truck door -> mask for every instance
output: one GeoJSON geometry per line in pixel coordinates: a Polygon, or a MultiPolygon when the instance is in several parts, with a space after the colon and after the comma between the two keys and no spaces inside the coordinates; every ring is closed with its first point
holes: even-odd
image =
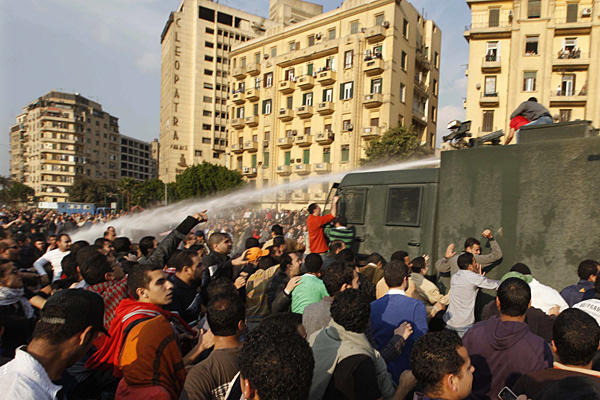
{"type": "Polygon", "coordinates": [[[395,250],[404,250],[408,252],[411,259],[423,254],[422,221],[422,208],[424,192],[424,185],[388,185],[385,201],[385,209],[383,210],[385,227],[383,229],[391,239],[395,246],[395,250]]]}

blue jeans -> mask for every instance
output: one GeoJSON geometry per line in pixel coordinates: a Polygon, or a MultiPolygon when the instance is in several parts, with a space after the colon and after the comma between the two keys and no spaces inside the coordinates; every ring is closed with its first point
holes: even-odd
{"type": "MultiPolygon", "coordinates": [[[[546,124],[550,124],[554,123],[552,117],[545,115],[536,120],[532,121],[527,124],[523,125],[525,126],[529,126],[546,124]]],[[[518,142],[519,144],[519,138],[520,128],[516,133],[517,144],[518,142]]]]}
{"type": "Polygon", "coordinates": [[[447,325],[446,328],[454,331],[462,338],[466,333],[473,325],[472,324],[467,326],[461,327],[454,327],[447,325]]]}

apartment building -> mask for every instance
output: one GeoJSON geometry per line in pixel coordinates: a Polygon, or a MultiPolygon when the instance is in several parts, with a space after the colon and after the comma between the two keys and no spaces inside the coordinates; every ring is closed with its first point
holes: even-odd
{"type": "Polygon", "coordinates": [[[145,180],[157,177],[157,164],[153,154],[153,145],[154,144],[120,134],[120,176],[132,178],[138,180],[145,180]]]}
{"type": "MultiPolygon", "coordinates": [[[[438,100],[441,32],[433,21],[424,19],[409,2],[389,0],[346,0],[339,8],[295,24],[268,29],[267,34],[234,47],[231,53],[231,96],[229,102],[229,167],[240,170],[253,187],[290,182],[311,176],[350,170],[359,166],[368,142],[399,125],[412,126],[423,144],[434,148],[438,100]]],[[[280,194],[270,201],[282,204],[325,200],[327,185],[319,186],[280,194]]]]}
{"type": "Polygon", "coordinates": [[[509,132],[510,113],[522,102],[533,96],[550,111],[556,121],[564,122],[580,119],[592,120],[595,126],[600,126],[600,100],[595,94],[600,90],[600,0],[509,0],[502,1],[466,0],[471,12],[471,24],[466,30],[464,35],[469,44],[468,88],[465,102],[466,118],[472,121],[471,131],[475,137],[500,129],[509,132]]]}
{"type": "Polygon", "coordinates": [[[159,175],[162,180],[168,182],[174,181],[176,176],[190,166],[204,161],[224,165],[226,161],[225,153],[228,143],[226,128],[227,122],[227,103],[229,83],[229,54],[232,47],[245,42],[262,34],[277,23],[209,0],[183,0],[177,10],[171,13],[162,33],[160,136],[160,141],[163,151],[160,152],[159,175]]]}
{"type": "Polygon", "coordinates": [[[118,118],[104,111],[101,105],[78,94],[51,91],[28,104],[16,118],[16,124],[10,128],[10,172],[11,178],[34,188],[36,197],[43,202],[60,202],[68,200],[68,192],[78,174],[95,179],[117,180],[124,176],[140,179],[156,176],[156,161],[152,159],[152,149],[150,144],[119,134],[118,118]]]}

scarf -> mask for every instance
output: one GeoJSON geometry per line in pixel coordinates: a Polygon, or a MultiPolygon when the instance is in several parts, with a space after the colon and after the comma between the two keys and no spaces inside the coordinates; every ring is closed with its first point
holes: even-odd
{"type": "Polygon", "coordinates": [[[24,297],[24,289],[22,288],[17,289],[0,286],[0,306],[12,305],[13,304],[20,303],[21,306],[25,315],[29,319],[34,316],[34,312],[33,308],[27,298],[24,297]]]}
{"type": "Polygon", "coordinates": [[[177,315],[166,310],[155,304],[140,302],[134,299],[126,298],[121,301],[115,311],[115,315],[111,322],[109,333],[110,337],[106,337],[95,353],[90,357],[86,363],[86,368],[93,369],[112,369],[114,376],[120,378],[122,375],[119,369],[119,356],[127,333],[125,330],[137,321],[153,318],[162,314],[170,323],[175,324],[178,329],[186,333],[193,335],[194,333],[191,327],[177,315]]]}

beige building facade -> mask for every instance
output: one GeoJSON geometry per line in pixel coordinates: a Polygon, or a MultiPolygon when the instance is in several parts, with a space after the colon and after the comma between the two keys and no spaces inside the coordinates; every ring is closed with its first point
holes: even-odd
{"type": "Polygon", "coordinates": [[[465,32],[465,37],[469,44],[468,88],[465,102],[466,119],[472,121],[471,132],[476,137],[500,129],[509,132],[510,115],[520,103],[533,96],[549,110],[555,121],[591,120],[595,126],[600,126],[600,100],[596,94],[600,89],[600,0],[521,0],[501,1],[467,0],[471,13],[471,24],[465,32]]]}
{"type": "MultiPolygon", "coordinates": [[[[307,177],[350,170],[359,166],[369,141],[380,136],[388,129],[399,125],[413,126],[421,142],[434,149],[438,100],[441,32],[433,21],[424,19],[409,2],[389,0],[358,1],[346,0],[339,8],[295,24],[268,29],[266,35],[236,46],[231,53],[231,88],[233,92],[229,101],[229,167],[240,171],[254,188],[290,182],[307,177]]],[[[325,200],[327,187],[319,186],[281,194],[270,200],[279,203],[302,203],[325,200]]]]}
{"type": "MultiPolygon", "coordinates": [[[[122,137],[119,133],[118,118],[104,111],[101,105],[78,94],[52,91],[25,106],[22,113],[16,117],[16,124],[10,128],[10,172],[11,178],[34,188],[36,197],[43,202],[57,202],[68,201],[69,190],[78,174],[95,179],[116,180],[121,179],[122,156],[121,151],[122,137]]],[[[126,170],[138,172],[145,167],[145,161],[137,156],[126,163],[126,170]]],[[[136,151],[150,144],[131,138],[137,143],[136,151]]],[[[136,179],[145,179],[141,175],[136,179]]],[[[129,157],[127,150],[125,156],[129,157]]]]}
{"type": "Polygon", "coordinates": [[[203,161],[224,165],[226,161],[225,152],[227,148],[227,103],[229,83],[229,53],[232,47],[245,42],[264,33],[266,29],[277,24],[268,19],[250,14],[207,0],[183,0],[177,10],[171,13],[161,35],[161,82],[160,137],[161,149],[159,163],[159,177],[166,182],[171,182],[188,167],[203,161]]]}

